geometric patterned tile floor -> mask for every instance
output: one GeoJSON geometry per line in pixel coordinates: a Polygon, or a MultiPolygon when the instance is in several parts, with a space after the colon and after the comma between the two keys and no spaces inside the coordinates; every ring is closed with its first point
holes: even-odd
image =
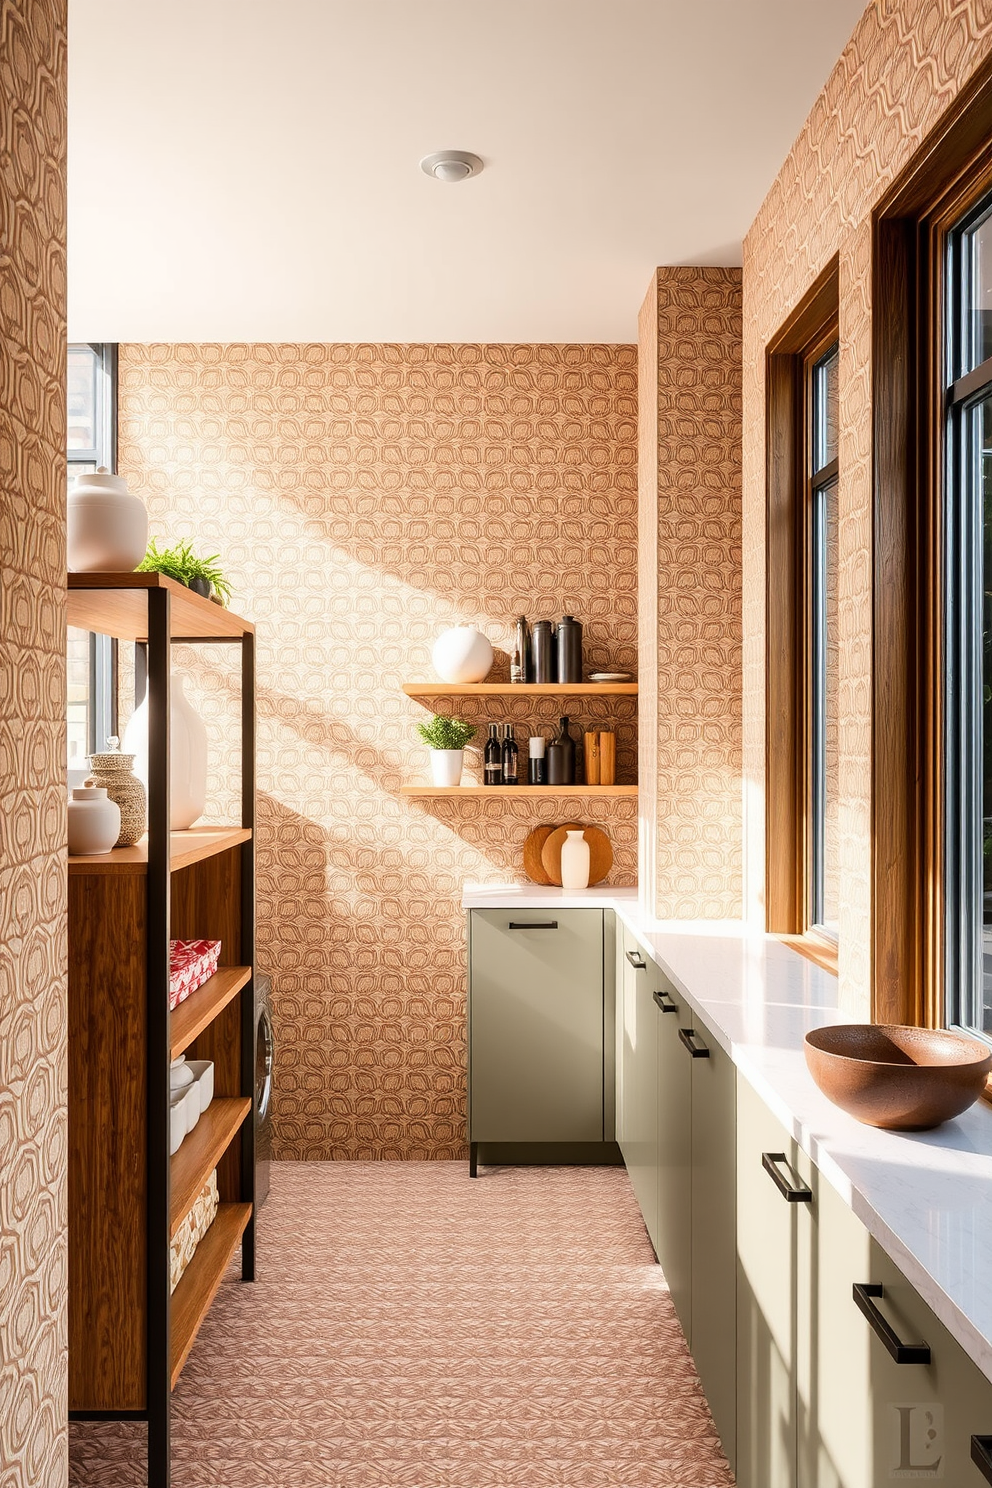
{"type": "MultiPolygon", "coordinates": [[[[271,1195],[260,1213],[258,1281],[244,1286],[233,1267],[205,1322],[173,1398],[173,1488],[734,1488],[693,1365],[623,1167],[483,1168],[473,1183],[463,1162],[273,1163],[271,1195]]],[[[70,1425],[71,1488],[129,1488],[144,1481],[144,1428],[116,1423],[70,1425]]]]}

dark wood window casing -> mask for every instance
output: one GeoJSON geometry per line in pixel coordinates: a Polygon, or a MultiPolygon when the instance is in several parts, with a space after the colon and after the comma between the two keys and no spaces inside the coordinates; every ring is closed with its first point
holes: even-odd
{"type": "Polygon", "coordinates": [[[992,187],[992,61],[983,65],[875,211],[873,223],[872,344],[873,441],[872,1013],[876,1021],[940,1026],[944,1021],[944,730],[943,703],[944,649],[943,515],[945,452],[945,369],[944,278],[949,229],[992,187]]]}
{"type": "Polygon", "coordinates": [[[810,827],[812,718],[811,635],[812,524],[811,407],[812,368],[838,340],[838,264],[834,258],[766,349],[766,575],[766,929],[784,936],[828,967],[836,968],[836,947],[810,931],[810,827]]]}

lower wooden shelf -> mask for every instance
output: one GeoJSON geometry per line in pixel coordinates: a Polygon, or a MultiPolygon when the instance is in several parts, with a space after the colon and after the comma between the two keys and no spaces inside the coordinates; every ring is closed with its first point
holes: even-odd
{"type": "Polygon", "coordinates": [[[213,1170],[251,1110],[251,1099],[247,1097],[215,1098],[201,1115],[195,1128],[186,1137],[170,1161],[170,1242],[174,1237],[213,1170]]]}
{"type": "Polygon", "coordinates": [[[170,1061],[176,1059],[213,1020],[251,978],[251,967],[220,967],[202,986],[193,992],[173,1010],[170,1016],[170,1061]]]}
{"type": "Polygon", "coordinates": [[[400,795],[409,798],[474,798],[478,797],[507,798],[536,798],[562,796],[616,796],[636,797],[638,792],[637,784],[603,785],[568,785],[468,786],[438,787],[426,784],[400,787],[400,795]]]}
{"type": "Polygon", "coordinates": [[[212,1225],[198,1245],[195,1253],[172,1296],[170,1353],[171,1385],[174,1389],[202,1322],[215,1296],[225,1272],[251,1216],[251,1203],[228,1203],[220,1205],[212,1225]]]}

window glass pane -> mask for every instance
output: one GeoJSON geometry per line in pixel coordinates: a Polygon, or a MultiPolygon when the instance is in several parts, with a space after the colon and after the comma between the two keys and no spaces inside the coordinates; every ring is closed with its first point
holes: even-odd
{"type": "Polygon", "coordinates": [[[822,899],[820,907],[820,924],[836,936],[839,914],[840,845],[839,836],[839,659],[838,636],[839,557],[837,511],[837,482],[833,481],[820,494],[823,510],[823,605],[824,611],[822,731],[823,772],[822,835],[822,899]]]}
{"type": "Polygon", "coordinates": [[[67,630],[67,722],[68,764],[70,769],[84,767],[89,748],[90,688],[90,652],[88,632],[71,627],[67,630]]]}
{"type": "Polygon", "coordinates": [[[90,347],[85,345],[72,345],[68,352],[67,381],[67,449],[95,450],[97,444],[98,432],[98,366],[96,356],[90,347]]]}
{"type": "Polygon", "coordinates": [[[982,697],[979,713],[981,738],[982,820],[982,845],[981,904],[975,906],[976,923],[982,925],[982,1009],[980,1026],[987,1032],[992,1032],[992,588],[992,440],[992,397],[987,397],[972,416],[971,426],[974,445],[975,477],[982,505],[981,603],[982,643],[981,681],[982,697]]]}
{"type": "Polygon", "coordinates": [[[814,368],[813,474],[823,469],[838,457],[838,350],[835,346],[814,368]]]}
{"type": "Polygon", "coordinates": [[[963,364],[958,370],[959,377],[992,356],[992,213],[978,222],[962,235],[962,289],[964,294],[962,337],[963,364]]]}

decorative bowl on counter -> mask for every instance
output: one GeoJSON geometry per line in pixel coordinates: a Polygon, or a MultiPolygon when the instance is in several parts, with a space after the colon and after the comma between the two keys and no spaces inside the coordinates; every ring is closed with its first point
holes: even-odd
{"type": "Polygon", "coordinates": [[[950,1032],[895,1025],[853,1024],[822,1027],[805,1035],[806,1062],[816,1084],[829,1099],[863,1123],[889,1130],[920,1131],[935,1127],[965,1111],[982,1094],[992,1062],[992,1050],[982,1042],[950,1032]]]}

